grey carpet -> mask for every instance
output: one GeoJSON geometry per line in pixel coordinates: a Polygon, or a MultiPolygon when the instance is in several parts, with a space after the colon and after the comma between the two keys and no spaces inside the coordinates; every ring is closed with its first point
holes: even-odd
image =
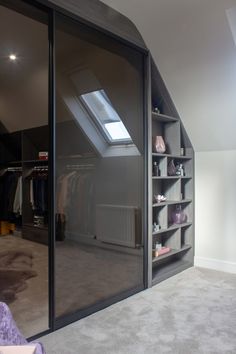
{"type": "Polygon", "coordinates": [[[110,307],[40,339],[45,345],[47,354],[68,354],[72,353],[85,354],[126,354],[161,353],[192,354],[197,353],[236,354],[236,276],[224,273],[197,268],[191,268],[152,288],[142,292],[110,307]]]}
{"type": "MultiPolygon", "coordinates": [[[[143,264],[141,256],[127,254],[97,247],[83,245],[73,241],[67,240],[63,242],[56,242],[56,315],[58,316],[76,311],[74,310],[85,308],[127,289],[138,286],[142,283],[142,276],[143,264]]],[[[28,287],[16,295],[18,297],[9,305],[14,317],[19,328],[26,338],[48,329],[48,247],[44,245],[9,235],[0,238],[0,249],[7,254],[16,249],[20,251],[24,250],[33,254],[33,271],[37,271],[37,277],[31,278],[26,281],[28,287]]]]}
{"type": "Polygon", "coordinates": [[[38,276],[36,271],[32,270],[33,261],[33,257],[32,252],[27,252],[16,249],[14,250],[0,251],[0,301],[6,302],[8,304],[14,301],[17,297],[17,293],[26,289],[27,285],[26,280],[32,277],[38,276]]]}
{"type": "MultiPolygon", "coordinates": [[[[48,263],[47,258],[48,252],[48,248],[49,247],[14,236],[10,235],[9,236],[0,236],[0,247],[1,251],[9,252],[10,253],[16,249],[20,252],[27,252],[33,255],[32,270],[38,275],[27,280],[26,279],[27,286],[24,290],[18,293],[16,299],[9,306],[17,325],[22,333],[27,337],[31,336],[43,331],[48,328],[48,263]]],[[[18,268],[17,263],[16,266],[18,268]]]]}

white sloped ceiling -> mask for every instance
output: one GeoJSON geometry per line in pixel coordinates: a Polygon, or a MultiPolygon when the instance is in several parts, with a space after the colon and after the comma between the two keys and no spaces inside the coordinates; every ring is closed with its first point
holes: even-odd
{"type": "Polygon", "coordinates": [[[236,0],[104,0],[103,2],[130,18],[139,30],[151,52],[187,130],[196,151],[227,150],[236,149],[236,0]]]}

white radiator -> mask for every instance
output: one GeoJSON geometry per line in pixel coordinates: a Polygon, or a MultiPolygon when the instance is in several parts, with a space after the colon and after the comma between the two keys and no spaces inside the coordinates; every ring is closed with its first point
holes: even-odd
{"type": "Polygon", "coordinates": [[[141,227],[140,216],[140,212],[138,208],[131,206],[111,205],[101,204],[96,206],[96,235],[97,239],[103,242],[118,245],[135,248],[140,243],[141,227]]]}

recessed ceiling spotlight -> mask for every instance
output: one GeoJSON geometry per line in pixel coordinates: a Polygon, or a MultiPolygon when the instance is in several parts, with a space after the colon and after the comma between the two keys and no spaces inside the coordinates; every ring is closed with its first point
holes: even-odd
{"type": "Polygon", "coordinates": [[[15,54],[11,54],[10,53],[9,58],[11,61],[15,61],[17,58],[15,54]]]}

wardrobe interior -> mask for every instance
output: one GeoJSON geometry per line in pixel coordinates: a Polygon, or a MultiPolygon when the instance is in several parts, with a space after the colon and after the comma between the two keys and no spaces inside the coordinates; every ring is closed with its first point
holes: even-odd
{"type": "Polygon", "coordinates": [[[0,301],[7,302],[20,329],[27,338],[49,328],[49,275],[53,270],[55,319],[60,322],[67,316],[85,310],[125,292],[143,287],[143,218],[144,180],[143,103],[143,56],[132,49],[84,26],[57,15],[55,25],[55,112],[54,131],[50,130],[49,123],[54,118],[49,115],[49,57],[48,14],[25,5],[19,9],[0,7],[0,202],[0,301]],[[55,166],[54,178],[55,197],[53,201],[56,215],[51,215],[49,205],[50,194],[49,181],[52,166],[55,166]],[[55,239],[54,267],[49,268],[49,238],[55,239]],[[55,223],[55,235],[51,235],[48,226],[50,221],[55,223]],[[55,153],[50,155],[51,138],[55,143],[55,153]]]}

